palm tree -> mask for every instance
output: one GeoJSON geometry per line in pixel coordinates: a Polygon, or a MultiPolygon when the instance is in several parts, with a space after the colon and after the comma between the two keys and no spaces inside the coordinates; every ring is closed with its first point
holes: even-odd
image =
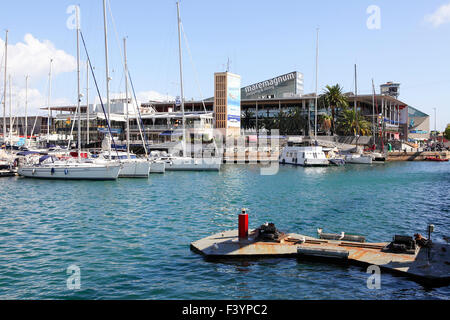
{"type": "Polygon", "coordinates": [[[371,123],[363,118],[360,111],[357,112],[357,116],[356,118],[354,109],[344,108],[338,119],[337,124],[337,130],[339,134],[356,136],[359,135],[363,136],[367,136],[371,135],[371,123]]]}
{"type": "Polygon", "coordinates": [[[331,131],[333,135],[336,131],[336,111],[345,109],[348,105],[347,97],[343,93],[343,88],[339,84],[335,84],[337,85],[331,86],[327,85],[323,95],[326,104],[331,111],[331,131]]]}
{"type": "Polygon", "coordinates": [[[241,119],[242,117],[242,126],[245,130],[250,129],[253,127],[251,122],[255,115],[248,109],[246,109],[242,114],[241,119]]]}
{"type": "Polygon", "coordinates": [[[321,115],[320,117],[320,121],[322,129],[328,134],[332,126],[332,116],[328,115],[321,115]]]}

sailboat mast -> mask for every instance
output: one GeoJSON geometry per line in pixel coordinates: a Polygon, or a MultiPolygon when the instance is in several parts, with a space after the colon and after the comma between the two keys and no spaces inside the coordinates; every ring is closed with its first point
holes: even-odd
{"type": "Polygon", "coordinates": [[[354,67],[355,71],[355,92],[354,109],[355,118],[356,134],[354,135],[358,135],[359,133],[359,129],[357,113],[357,99],[358,95],[357,82],[357,67],[356,63],[354,67]]]}
{"type": "Polygon", "coordinates": [[[12,133],[13,129],[12,112],[12,92],[11,85],[12,81],[11,79],[11,75],[9,75],[9,113],[10,117],[9,122],[10,125],[9,134],[10,143],[11,151],[13,150],[12,133]]]}
{"type": "Polygon", "coordinates": [[[27,75],[25,81],[26,79],[26,83],[25,100],[25,128],[24,132],[25,138],[25,146],[27,146],[28,140],[28,116],[27,112],[28,106],[28,83],[29,75],[27,75]]]}
{"type": "Polygon", "coordinates": [[[126,107],[126,135],[127,155],[129,159],[130,157],[130,134],[129,113],[129,107],[128,86],[128,72],[127,57],[126,42],[126,38],[123,39],[124,43],[124,53],[125,83],[125,87],[126,107]]]}
{"type": "Polygon", "coordinates": [[[86,101],[87,107],[86,111],[87,125],[87,135],[86,140],[88,146],[90,143],[90,117],[89,98],[89,60],[87,60],[86,63],[86,101]]]}
{"type": "Polygon", "coordinates": [[[372,87],[373,93],[372,104],[373,108],[372,115],[373,113],[372,120],[372,124],[373,138],[373,142],[375,146],[376,144],[376,136],[375,131],[376,133],[375,122],[375,90],[374,81],[372,78],[372,87]]]}
{"type": "MultiPolygon", "coordinates": [[[[109,73],[108,52],[108,42],[107,23],[106,2],[106,0],[103,0],[103,7],[104,23],[104,27],[105,49],[105,53],[106,75],[106,82],[107,104],[108,114],[107,112],[108,119],[105,120],[108,122],[110,121],[111,106],[110,99],[110,78],[109,73]]],[[[108,146],[109,156],[111,160],[111,143],[108,143],[108,146]]]]}
{"type": "Polygon", "coordinates": [[[49,142],[50,135],[51,117],[51,110],[50,106],[51,98],[51,83],[52,69],[52,65],[53,59],[50,59],[50,65],[49,78],[49,82],[48,101],[48,116],[47,135],[47,145],[49,142]]]}
{"type": "Polygon", "coordinates": [[[186,156],[186,148],[185,144],[186,140],[185,127],[186,129],[185,122],[184,97],[183,78],[183,70],[182,57],[181,36],[181,22],[180,13],[179,2],[177,2],[177,8],[178,28],[178,32],[179,52],[179,56],[180,78],[180,88],[181,100],[182,120],[183,140],[182,144],[183,152],[183,156],[186,156]]]}
{"type": "Polygon", "coordinates": [[[80,163],[81,159],[81,111],[80,102],[81,98],[80,89],[80,55],[79,36],[80,32],[79,15],[79,8],[80,7],[76,6],[77,31],[77,99],[78,121],[78,153],[78,160],[80,163]]]}
{"type": "Polygon", "coordinates": [[[8,53],[7,55],[8,43],[8,30],[6,30],[5,47],[5,63],[4,82],[4,86],[3,109],[3,137],[5,145],[6,145],[6,131],[7,133],[6,126],[6,100],[7,94],[6,96],[7,84],[7,61],[8,53]]]}
{"type": "Polygon", "coordinates": [[[318,102],[318,65],[319,45],[319,28],[317,28],[317,32],[316,51],[316,74],[315,93],[315,128],[314,133],[315,139],[317,142],[317,122],[318,102]]]}

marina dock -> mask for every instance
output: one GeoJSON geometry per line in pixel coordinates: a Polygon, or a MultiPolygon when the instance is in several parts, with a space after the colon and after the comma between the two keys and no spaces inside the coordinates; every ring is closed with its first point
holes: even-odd
{"type": "Polygon", "coordinates": [[[429,157],[438,157],[442,159],[450,159],[450,152],[448,151],[433,151],[425,152],[427,151],[417,152],[402,152],[398,151],[400,152],[389,152],[388,154],[387,161],[426,161],[428,156],[429,157]]]}
{"type": "Polygon", "coordinates": [[[275,257],[286,258],[297,257],[299,261],[308,260],[319,260],[327,262],[336,262],[364,267],[374,265],[379,266],[381,270],[410,278],[419,282],[434,286],[448,285],[450,281],[450,244],[433,244],[431,248],[422,248],[417,246],[413,254],[384,252],[389,243],[364,243],[345,241],[320,239],[293,233],[285,234],[279,241],[261,241],[258,237],[258,228],[250,232],[247,239],[239,238],[238,230],[227,231],[219,233],[191,243],[191,250],[202,255],[207,259],[240,259],[271,258],[275,257]]]}

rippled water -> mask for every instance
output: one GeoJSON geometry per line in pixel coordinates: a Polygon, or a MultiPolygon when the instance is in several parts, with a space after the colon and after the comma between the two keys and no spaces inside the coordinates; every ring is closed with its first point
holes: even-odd
{"type": "Polygon", "coordinates": [[[277,175],[261,176],[259,166],[227,165],[221,173],[169,173],[151,176],[148,180],[121,179],[115,182],[51,181],[16,178],[0,178],[0,299],[450,299],[450,287],[430,289],[401,277],[382,274],[380,290],[368,290],[366,284],[368,274],[360,268],[311,263],[300,263],[295,259],[273,259],[243,262],[211,263],[190,251],[189,243],[214,233],[237,227],[237,215],[243,206],[249,209],[251,228],[272,220],[282,230],[315,236],[317,227],[323,227],[326,232],[346,232],[366,235],[369,241],[388,241],[395,234],[425,233],[427,223],[434,223],[437,231],[432,235],[437,242],[450,235],[450,163],[407,162],[382,165],[320,168],[281,167],[277,175]],[[81,270],[81,289],[73,292],[66,287],[68,265],[78,265],[81,270]]]}

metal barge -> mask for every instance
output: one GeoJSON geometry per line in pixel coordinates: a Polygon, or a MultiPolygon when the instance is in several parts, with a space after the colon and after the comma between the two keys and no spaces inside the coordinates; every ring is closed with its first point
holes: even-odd
{"type": "Polygon", "coordinates": [[[207,259],[244,259],[282,257],[296,257],[300,261],[313,259],[327,262],[340,263],[365,267],[375,265],[384,271],[404,276],[421,283],[432,286],[444,286],[450,284],[450,244],[433,243],[427,248],[413,244],[409,250],[395,250],[399,245],[394,242],[370,243],[343,240],[330,240],[311,237],[304,235],[292,233],[285,234],[281,233],[273,239],[267,238],[261,238],[261,228],[250,231],[245,236],[245,226],[242,229],[222,232],[191,243],[191,250],[202,255],[207,259]]]}

